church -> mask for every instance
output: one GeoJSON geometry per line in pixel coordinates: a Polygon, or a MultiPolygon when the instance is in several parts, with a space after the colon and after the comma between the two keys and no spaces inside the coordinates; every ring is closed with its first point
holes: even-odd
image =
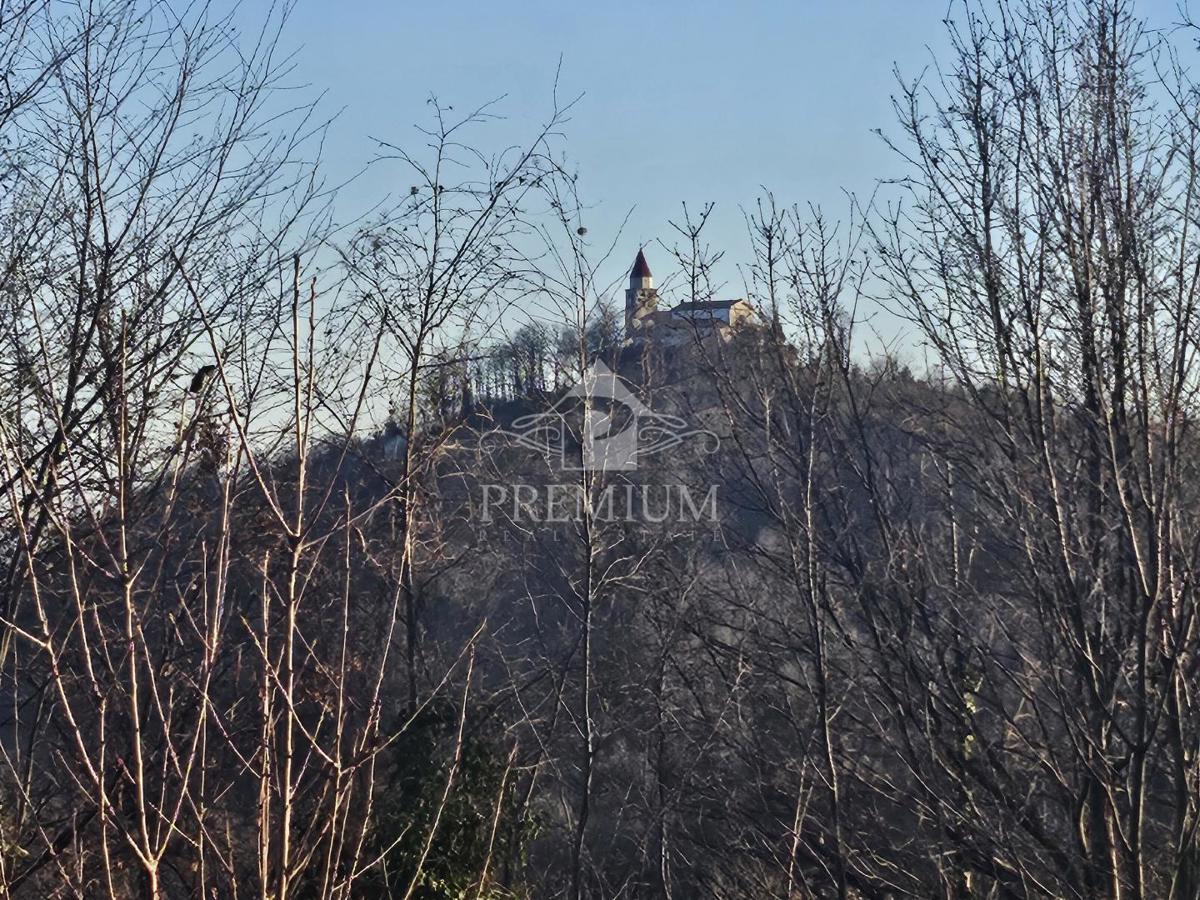
{"type": "Polygon", "coordinates": [[[626,343],[649,340],[664,343],[675,343],[698,334],[705,337],[714,335],[727,341],[737,329],[754,322],[754,309],[745,299],[683,302],[670,309],[658,309],[659,295],[654,286],[653,277],[643,251],[640,248],[631,271],[626,295],[625,318],[626,343]]]}

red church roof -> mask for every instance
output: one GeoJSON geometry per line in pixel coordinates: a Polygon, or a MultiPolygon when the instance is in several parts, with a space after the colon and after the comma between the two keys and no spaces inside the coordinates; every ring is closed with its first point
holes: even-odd
{"type": "Polygon", "coordinates": [[[643,251],[639,249],[630,277],[633,278],[641,278],[652,277],[648,264],[644,255],[643,251]]]}

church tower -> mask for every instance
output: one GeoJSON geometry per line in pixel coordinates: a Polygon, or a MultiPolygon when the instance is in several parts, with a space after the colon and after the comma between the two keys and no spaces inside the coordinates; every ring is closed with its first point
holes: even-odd
{"type": "Polygon", "coordinates": [[[637,332],[645,326],[645,320],[651,317],[656,310],[658,301],[658,293],[653,285],[653,277],[643,252],[640,248],[630,274],[629,286],[626,292],[626,335],[630,338],[635,337],[637,332]]]}

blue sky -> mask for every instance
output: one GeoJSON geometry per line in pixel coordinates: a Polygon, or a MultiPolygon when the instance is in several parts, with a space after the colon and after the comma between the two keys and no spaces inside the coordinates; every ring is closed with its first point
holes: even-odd
{"type": "MultiPolygon", "coordinates": [[[[948,0],[773,0],[769,2],[611,2],[443,0],[437,3],[300,1],[288,37],[300,46],[297,78],[327,92],[326,110],[342,110],[324,151],[331,177],[342,178],[357,170],[373,154],[368,134],[401,144],[419,142],[411,123],[423,121],[430,92],[459,109],[507,93],[499,109],[507,121],[479,133],[484,142],[497,147],[530,133],[548,110],[555,68],[562,57],[561,95],[584,94],[566,127],[568,155],[578,164],[585,197],[596,205],[586,223],[595,244],[607,243],[631,210],[615,259],[622,267],[631,262],[638,245],[671,238],[667,220],[677,216],[681,201],[718,203],[709,239],[727,250],[727,295],[741,293],[734,261],[747,257],[747,243],[739,205],[749,205],[765,185],[783,202],[818,203],[837,218],[845,216],[844,190],[867,196],[879,178],[899,174],[901,165],[871,129],[895,132],[889,98],[895,85],[893,66],[913,76],[943,49],[948,0]]],[[[358,209],[396,187],[388,170],[371,170],[345,190],[339,209],[358,209]]],[[[1141,9],[1158,25],[1177,19],[1174,0],[1146,0],[1141,9]]],[[[649,249],[651,265],[665,265],[662,250],[649,249]]]]}

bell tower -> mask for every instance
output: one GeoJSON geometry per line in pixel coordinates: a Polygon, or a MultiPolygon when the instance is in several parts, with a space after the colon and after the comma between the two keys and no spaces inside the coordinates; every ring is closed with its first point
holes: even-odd
{"type": "Polygon", "coordinates": [[[630,274],[629,286],[626,292],[626,337],[631,338],[646,325],[644,321],[656,311],[658,300],[658,293],[653,284],[653,277],[643,252],[640,248],[630,274]]]}

